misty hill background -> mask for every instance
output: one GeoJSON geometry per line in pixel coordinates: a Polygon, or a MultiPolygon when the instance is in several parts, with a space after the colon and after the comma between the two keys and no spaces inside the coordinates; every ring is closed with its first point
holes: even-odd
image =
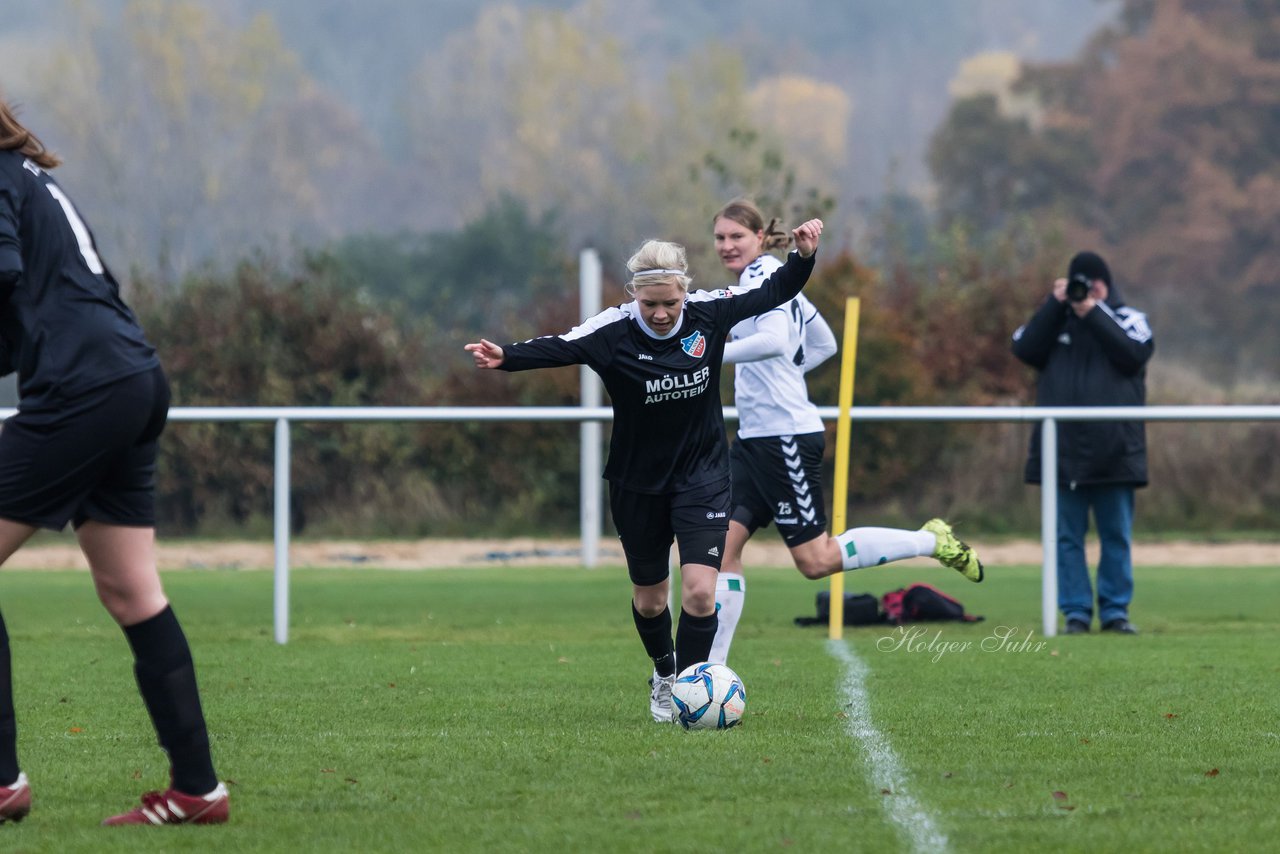
{"type": "MultiPolygon", "coordinates": [[[[653,122],[643,135],[661,135],[670,117],[617,114],[626,98],[661,103],[674,99],[669,77],[693,88],[690,122],[711,123],[738,112],[740,120],[778,108],[779,134],[808,142],[820,156],[807,177],[832,196],[848,227],[891,188],[929,198],[926,145],[952,102],[948,88],[967,57],[998,50],[1035,60],[1066,59],[1117,9],[1117,3],[1088,0],[965,0],[875,0],[846,4],[819,2],[553,2],[481,3],[465,1],[227,0],[170,2],[9,0],[0,45],[0,89],[26,106],[24,114],[68,160],[65,174],[91,211],[128,200],[130,215],[97,226],[110,256],[147,268],[164,263],[177,274],[208,258],[238,257],[262,241],[276,248],[297,239],[308,243],[356,232],[458,228],[500,190],[529,180],[516,163],[474,163],[474,153],[494,150],[485,135],[519,129],[496,118],[514,108],[503,100],[505,80],[473,65],[536,51],[534,30],[551,26],[547,12],[565,12],[570,25],[601,46],[597,57],[545,35],[541,71],[559,61],[566,77],[593,91],[581,105],[554,93],[546,103],[565,111],[544,121],[566,129],[587,115],[613,123],[653,122]],[[228,166],[249,176],[269,168],[273,155],[335,158],[334,173],[316,177],[318,199],[296,191],[290,207],[269,203],[224,177],[221,197],[197,186],[181,198],[144,204],[120,182],[164,179],[155,171],[216,160],[220,149],[247,137],[256,141],[228,166]],[[772,81],[802,78],[830,88],[829,114],[786,116],[784,108],[804,95],[758,88],[772,81]],[[104,176],[101,155],[81,143],[91,138],[118,137],[121,148],[150,163],[104,176]],[[266,151],[263,142],[316,144],[304,126],[309,121],[320,140],[332,133],[337,151],[266,151]],[[189,202],[210,209],[202,236],[174,235],[194,213],[189,202]],[[200,53],[223,51],[225,70],[200,69],[200,53]],[[181,69],[159,46],[194,54],[181,69]],[[172,91],[146,93],[162,77],[172,91]],[[160,133],[179,150],[143,138],[160,133]],[[214,86],[261,90],[260,104],[248,93],[214,86]],[[253,229],[228,224],[252,214],[253,229]],[[192,115],[174,109],[177,100],[188,101],[192,115]]],[[[593,214],[563,221],[570,251],[588,242],[621,240],[629,247],[667,219],[655,213],[627,218],[616,228],[600,228],[602,199],[584,201],[593,214]]],[[[662,162],[607,163],[640,183],[662,162]]],[[[708,139],[677,129],[672,144],[698,145],[708,139]]],[[[588,128],[583,145],[607,138],[588,128]]]]}

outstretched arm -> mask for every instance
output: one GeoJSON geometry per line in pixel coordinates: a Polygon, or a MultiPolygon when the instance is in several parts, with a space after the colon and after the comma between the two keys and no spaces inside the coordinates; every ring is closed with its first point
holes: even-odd
{"type": "Polygon", "coordinates": [[[465,344],[464,349],[472,354],[477,368],[488,369],[495,369],[500,367],[505,359],[502,347],[482,338],[479,342],[465,344]]]}
{"type": "Polygon", "coordinates": [[[608,363],[613,353],[613,343],[618,329],[627,316],[617,308],[609,308],[562,335],[545,335],[501,346],[485,339],[465,345],[465,350],[471,353],[478,368],[511,372],[585,364],[598,371],[608,363]]]}
{"type": "Polygon", "coordinates": [[[815,255],[823,227],[822,220],[812,219],[799,226],[792,232],[796,242],[796,249],[782,266],[776,270],[758,287],[734,292],[731,304],[723,308],[726,320],[731,324],[747,317],[761,314],[792,299],[804,287],[815,264],[815,255]]]}

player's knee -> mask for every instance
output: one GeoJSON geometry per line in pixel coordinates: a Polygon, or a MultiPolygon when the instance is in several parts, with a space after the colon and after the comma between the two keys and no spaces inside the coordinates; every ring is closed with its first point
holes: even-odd
{"type": "Polygon", "coordinates": [[[842,568],[838,548],[829,537],[821,536],[792,547],[792,555],[797,568],[807,579],[816,580],[833,574],[842,568]]]}
{"type": "Polygon", "coordinates": [[[828,553],[829,549],[822,548],[816,539],[809,542],[791,552],[791,557],[795,557],[796,567],[806,579],[823,579],[834,572],[840,571],[840,552],[828,553]]]}
{"type": "Polygon", "coordinates": [[[831,574],[828,566],[820,560],[816,560],[809,557],[801,559],[797,559],[796,565],[802,575],[811,580],[815,580],[823,578],[831,574]]]}
{"type": "Polygon", "coordinates": [[[633,598],[635,609],[642,617],[651,618],[658,616],[668,607],[666,591],[659,593],[651,591],[643,591],[637,590],[633,598]]]}
{"type": "Polygon", "coordinates": [[[117,624],[123,626],[133,625],[151,617],[163,609],[167,602],[163,597],[147,596],[112,595],[100,593],[99,598],[105,608],[117,624]]]}
{"type": "Polygon", "coordinates": [[[715,592],[714,585],[702,586],[682,591],[682,608],[690,614],[699,615],[706,615],[712,613],[715,609],[715,592]]]}

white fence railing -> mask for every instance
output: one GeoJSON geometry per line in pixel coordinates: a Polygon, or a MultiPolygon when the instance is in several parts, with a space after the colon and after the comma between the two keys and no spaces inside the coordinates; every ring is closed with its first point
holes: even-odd
{"type": "MultiPolygon", "coordinates": [[[[588,567],[595,564],[600,539],[602,495],[599,458],[600,424],[612,419],[612,408],[600,406],[570,407],[175,407],[168,414],[172,422],[275,422],[274,501],[274,583],[273,606],[274,637],[277,643],[287,643],[289,619],[290,470],[291,460],[290,424],[294,422],[369,422],[424,421],[452,422],[571,421],[580,423],[582,433],[581,504],[582,559],[588,567]]],[[[1042,631],[1047,637],[1056,635],[1057,565],[1057,466],[1057,422],[1115,420],[1202,422],[1225,421],[1280,421],[1280,405],[1231,405],[1074,408],[1058,407],[851,407],[850,416],[853,421],[1042,422],[1041,532],[1043,556],[1042,579],[1042,631]]],[[[819,407],[823,420],[835,420],[839,413],[837,407],[819,407]]],[[[725,419],[736,420],[736,408],[725,408],[725,419]]],[[[0,410],[0,418],[8,418],[14,410],[0,410]]]]}
{"type": "MultiPolygon", "coordinates": [[[[429,421],[447,422],[574,421],[582,425],[582,560],[593,566],[598,552],[602,487],[599,472],[600,423],[612,419],[612,409],[601,406],[569,407],[179,407],[170,410],[171,422],[275,422],[274,517],[274,636],[278,644],[287,643],[289,618],[290,425],[294,422],[358,422],[429,421]]],[[[1036,422],[1042,423],[1041,531],[1043,551],[1042,586],[1043,634],[1056,635],[1057,563],[1056,545],[1057,453],[1057,422],[1062,421],[1128,420],[1197,422],[1218,421],[1280,421],[1280,406],[1168,406],[1084,408],[1018,407],[851,407],[850,416],[853,421],[1036,422]]],[[[821,407],[818,411],[826,421],[838,417],[837,407],[821,407]]],[[[725,418],[736,420],[736,409],[726,407],[725,418]]]]}

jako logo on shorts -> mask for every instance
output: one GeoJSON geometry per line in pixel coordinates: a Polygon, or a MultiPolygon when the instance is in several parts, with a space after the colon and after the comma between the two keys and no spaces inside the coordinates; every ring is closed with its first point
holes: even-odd
{"type": "Polygon", "coordinates": [[[681,345],[684,352],[694,358],[700,358],[704,355],[706,347],[706,340],[700,331],[696,331],[690,335],[680,340],[681,345]]]}

